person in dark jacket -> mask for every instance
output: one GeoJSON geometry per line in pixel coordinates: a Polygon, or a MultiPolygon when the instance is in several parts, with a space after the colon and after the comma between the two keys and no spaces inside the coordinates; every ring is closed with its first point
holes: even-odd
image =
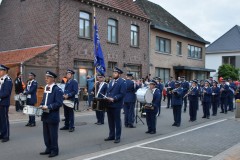
{"type": "Polygon", "coordinates": [[[212,116],[216,116],[217,115],[217,111],[219,104],[220,92],[220,88],[217,86],[218,82],[214,80],[213,79],[212,94],[212,100],[211,98],[212,106],[212,116]]]}
{"type": "Polygon", "coordinates": [[[196,121],[197,117],[198,101],[199,93],[198,86],[198,82],[195,80],[193,80],[192,83],[192,85],[188,93],[186,94],[188,94],[189,104],[189,112],[190,118],[189,122],[193,122],[196,121]]]}
{"type": "Polygon", "coordinates": [[[201,118],[205,118],[209,119],[210,117],[210,108],[211,104],[212,90],[210,87],[211,83],[207,80],[206,79],[205,84],[202,90],[202,95],[204,96],[202,96],[203,112],[203,117],[201,118]]]}
{"type": "Polygon", "coordinates": [[[41,104],[43,111],[43,115],[42,113],[41,119],[43,123],[43,135],[46,148],[45,151],[40,153],[40,155],[49,155],[49,157],[54,157],[58,155],[59,154],[58,141],[58,129],[60,120],[60,116],[59,111],[63,103],[63,93],[61,89],[55,84],[55,80],[58,76],[56,74],[50,71],[46,72],[45,80],[47,85],[45,87],[43,97],[41,104]]]}
{"type": "Polygon", "coordinates": [[[149,83],[149,88],[152,90],[153,94],[153,98],[152,102],[150,106],[146,105],[145,107],[146,115],[146,123],[147,121],[148,130],[144,133],[151,134],[156,134],[156,124],[157,120],[156,118],[160,104],[160,91],[157,87],[157,82],[154,80],[150,80],[149,83]]]}
{"type": "Polygon", "coordinates": [[[225,84],[227,82],[223,79],[221,82],[220,89],[220,94],[221,108],[221,112],[219,113],[223,113],[227,114],[228,98],[229,90],[229,86],[225,84]]]}
{"type": "MultiPolygon", "coordinates": [[[[180,80],[181,78],[181,86],[183,89],[183,95],[187,94],[187,93],[189,89],[189,82],[185,80],[185,76],[181,76],[180,80]]],[[[187,104],[187,97],[186,95],[183,99],[184,105],[184,112],[186,112],[187,104]]]]}
{"type": "Polygon", "coordinates": [[[23,93],[24,89],[23,90],[22,79],[22,75],[19,71],[19,73],[17,73],[17,77],[16,77],[15,81],[14,85],[15,83],[15,96],[19,99],[15,99],[16,103],[15,101],[16,111],[19,112],[22,110],[23,110],[23,108],[20,101],[19,96],[19,95],[23,93]]]}
{"type": "Polygon", "coordinates": [[[182,109],[183,99],[182,101],[183,95],[183,88],[181,87],[181,83],[177,81],[175,83],[175,88],[176,89],[172,90],[172,104],[173,108],[174,124],[173,122],[172,126],[180,127],[181,123],[181,115],[182,109]]]}
{"type": "Polygon", "coordinates": [[[173,77],[170,77],[169,81],[165,84],[165,86],[167,89],[167,108],[171,108],[170,107],[172,108],[172,92],[171,91],[175,88],[175,84],[173,80],[173,77]]]}

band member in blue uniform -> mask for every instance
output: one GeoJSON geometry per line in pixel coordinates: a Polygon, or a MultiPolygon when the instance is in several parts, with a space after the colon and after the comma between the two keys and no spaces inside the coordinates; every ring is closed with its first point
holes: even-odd
{"type": "Polygon", "coordinates": [[[121,111],[123,104],[123,100],[126,93],[126,81],[122,78],[120,76],[123,72],[123,71],[116,67],[115,67],[113,71],[113,78],[108,85],[107,93],[108,107],[107,112],[109,128],[109,136],[104,140],[107,141],[115,140],[114,143],[118,143],[120,142],[121,134],[121,111]]]}
{"type": "MultiPolygon", "coordinates": [[[[22,75],[19,71],[19,73],[17,73],[17,77],[16,77],[14,85],[15,85],[15,92],[16,96],[19,96],[19,94],[22,94],[24,90],[23,88],[22,79],[22,75]]],[[[15,104],[16,108],[16,111],[19,112],[23,110],[22,105],[19,103],[22,102],[18,99],[19,100],[16,100],[15,104]]]]}
{"type": "Polygon", "coordinates": [[[195,80],[193,80],[192,83],[192,85],[187,94],[185,94],[186,97],[188,93],[189,105],[189,112],[190,118],[189,122],[193,122],[196,121],[197,117],[198,101],[199,93],[198,86],[198,82],[195,80]]]}
{"type": "MultiPolygon", "coordinates": [[[[183,95],[186,95],[188,91],[189,89],[189,81],[188,83],[185,79],[185,76],[181,76],[181,86],[183,89],[183,95]]],[[[184,112],[186,112],[187,104],[187,96],[186,96],[183,98],[184,106],[184,112]]]]}
{"type": "MultiPolygon", "coordinates": [[[[97,77],[98,82],[97,82],[96,86],[97,90],[96,91],[96,96],[94,97],[99,98],[105,98],[106,93],[107,91],[107,87],[108,85],[105,81],[104,83],[105,79],[105,76],[101,74],[98,74],[97,77]]],[[[105,110],[99,111],[101,110],[96,110],[96,114],[97,122],[94,124],[100,125],[104,124],[105,112],[105,110]]],[[[104,105],[106,104],[104,102],[100,102],[100,105],[104,105]]],[[[95,89],[92,90],[95,91],[95,89]]],[[[107,106],[103,106],[105,107],[107,106]]]]}
{"type": "MultiPolygon", "coordinates": [[[[27,96],[26,104],[29,105],[34,106],[37,102],[37,97],[36,93],[37,93],[38,84],[36,80],[35,79],[36,75],[32,72],[31,71],[28,75],[28,80],[26,89],[23,94],[27,96]]],[[[33,127],[36,126],[35,115],[29,115],[29,120],[27,124],[25,126],[33,127]]]]}
{"type": "MultiPolygon", "coordinates": [[[[64,100],[69,100],[73,102],[74,102],[75,96],[78,92],[78,82],[74,79],[73,79],[75,72],[72,70],[68,69],[66,74],[67,82],[64,89],[64,94],[63,96],[64,100]]],[[[68,106],[64,104],[63,107],[64,107],[65,125],[59,130],[69,130],[69,132],[73,132],[75,128],[74,125],[74,108],[68,107],[68,106]]]]}
{"type": "Polygon", "coordinates": [[[135,92],[137,91],[138,87],[136,83],[132,80],[133,78],[133,74],[131,73],[127,73],[126,80],[126,85],[127,87],[126,94],[124,98],[124,107],[123,105],[124,113],[124,121],[125,127],[131,128],[135,128],[134,124],[135,112],[135,108],[136,96],[135,92]]]}
{"type": "Polygon", "coordinates": [[[232,80],[231,78],[228,79],[229,85],[229,92],[228,101],[229,107],[228,111],[232,111],[233,113],[233,106],[234,94],[236,90],[236,88],[237,88],[235,84],[232,80]]]}
{"type": "Polygon", "coordinates": [[[167,89],[167,108],[171,107],[172,109],[172,92],[171,91],[175,88],[175,84],[173,80],[173,77],[170,77],[169,81],[165,84],[165,86],[167,89]]]}
{"type": "Polygon", "coordinates": [[[2,142],[6,142],[9,141],[10,130],[9,129],[9,120],[8,113],[10,104],[10,100],[12,89],[13,84],[12,83],[12,79],[8,76],[7,72],[8,73],[9,68],[5,66],[0,64],[0,134],[0,140],[1,138],[2,142]]]}
{"type": "Polygon", "coordinates": [[[227,114],[228,99],[229,90],[229,86],[225,84],[227,82],[224,80],[221,81],[220,89],[220,93],[221,107],[221,112],[219,113],[223,113],[227,114]]]}
{"type": "Polygon", "coordinates": [[[63,103],[63,93],[61,89],[55,83],[55,78],[57,78],[56,74],[50,71],[46,72],[45,80],[47,85],[45,87],[43,97],[41,104],[41,108],[43,109],[43,113],[41,117],[41,119],[43,123],[43,132],[44,142],[46,147],[45,151],[40,153],[40,155],[48,155],[49,153],[49,157],[54,157],[58,155],[59,154],[58,141],[58,130],[59,126],[60,118],[59,110],[63,103]]]}
{"type": "Polygon", "coordinates": [[[181,115],[182,109],[183,99],[182,101],[183,95],[183,88],[181,86],[180,82],[176,81],[175,84],[175,89],[172,90],[172,105],[173,109],[174,123],[173,122],[172,126],[180,127],[181,123],[181,115]]]}
{"type": "Polygon", "coordinates": [[[212,100],[211,98],[212,104],[212,116],[216,116],[217,115],[217,111],[219,104],[220,92],[220,88],[216,85],[218,85],[218,82],[214,80],[213,79],[212,94],[212,100]]]}
{"type": "Polygon", "coordinates": [[[161,112],[161,105],[162,97],[163,89],[164,87],[162,83],[162,79],[159,77],[156,78],[157,84],[157,88],[159,89],[160,93],[160,103],[157,116],[159,116],[161,112]]]}
{"type": "Polygon", "coordinates": [[[156,120],[157,122],[156,115],[157,115],[160,104],[160,91],[157,87],[157,82],[154,80],[150,80],[149,84],[149,88],[151,89],[153,93],[153,97],[152,104],[148,105],[145,105],[146,116],[146,120],[148,128],[148,129],[149,130],[144,133],[155,134],[156,132],[156,120]]]}
{"type": "Polygon", "coordinates": [[[203,117],[201,118],[205,118],[209,119],[210,117],[210,109],[211,105],[212,89],[210,87],[210,83],[207,79],[205,82],[205,84],[202,90],[203,98],[202,96],[203,111],[203,117]]]}

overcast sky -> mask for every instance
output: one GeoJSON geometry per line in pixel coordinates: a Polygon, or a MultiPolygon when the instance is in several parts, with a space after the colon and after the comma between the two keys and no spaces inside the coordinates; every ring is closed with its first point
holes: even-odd
{"type": "Polygon", "coordinates": [[[203,38],[208,41],[212,43],[214,41],[229,30],[236,25],[240,25],[240,19],[239,15],[240,7],[240,0],[201,0],[203,1],[197,0],[149,0],[161,6],[166,10],[191,29],[203,38]]]}

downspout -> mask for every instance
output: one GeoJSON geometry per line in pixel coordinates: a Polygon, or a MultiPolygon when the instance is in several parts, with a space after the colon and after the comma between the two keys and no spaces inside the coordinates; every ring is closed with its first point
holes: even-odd
{"type": "Polygon", "coordinates": [[[151,22],[150,20],[148,27],[148,53],[149,51],[148,56],[149,54],[148,59],[148,66],[149,70],[148,68],[148,74],[152,73],[151,72],[151,68],[150,63],[151,65],[150,61],[151,62],[150,58],[151,52],[151,46],[150,48],[151,44],[151,32],[150,25],[151,27],[151,22]]]}

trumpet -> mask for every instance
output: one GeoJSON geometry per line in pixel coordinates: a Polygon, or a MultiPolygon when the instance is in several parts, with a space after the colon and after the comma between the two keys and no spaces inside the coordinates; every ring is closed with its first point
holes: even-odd
{"type": "Polygon", "coordinates": [[[193,90],[194,88],[192,86],[184,96],[183,98],[184,98],[190,94],[193,90]]]}

